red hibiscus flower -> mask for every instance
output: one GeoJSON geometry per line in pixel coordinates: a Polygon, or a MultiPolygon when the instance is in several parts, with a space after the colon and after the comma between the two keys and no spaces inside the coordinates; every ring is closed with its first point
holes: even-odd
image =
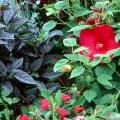
{"type": "Polygon", "coordinates": [[[71,98],[72,97],[66,94],[63,94],[61,98],[64,102],[69,102],[71,98]]]}
{"type": "Polygon", "coordinates": [[[50,107],[50,103],[48,99],[44,98],[43,97],[40,107],[42,110],[46,110],[50,107]]]}
{"type": "Polygon", "coordinates": [[[94,55],[97,54],[105,54],[109,51],[115,49],[119,47],[119,43],[116,43],[115,38],[115,34],[112,27],[109,25],[99,25],[95,27],[94,27],[91,29],[83,29],[80,34],[80,39],[79,44],[82,46],[87,47],[89,51],[88,55],[91,60],[95,59],[94,58],[94,55]]]}
{"type": "Polygon", "coordinates": [[[24,114],[20,115],[20,116],[19,120],[33,120],[33,119],[28,117],[28,115],[24,114]]]}

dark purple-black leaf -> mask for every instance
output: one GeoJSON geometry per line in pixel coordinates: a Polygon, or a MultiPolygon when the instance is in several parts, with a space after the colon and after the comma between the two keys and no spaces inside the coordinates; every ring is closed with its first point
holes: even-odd
{"type": "Polygon", "coordinates": [[[9,39],[7,40],[7,44],[5,44],[5,46],[9,51],[10,52],[14,49],[15,45],[15,40],[13,39],[9,39]]]}
{"type": "Polygon", "coordinates": [[[10,9],[9,10],[5,10],[3,13],[3,17],[5,25],[6,23],[7,25],[12,18],[14,14],[14,10],[10,9]]]}
{"type": "Polygon", "coordinates": [[[9,71],[13,71],[11,70],[16,69],[22,66],[23,62],[23,58],[22,58],[15,60],[9,67],[9,71]]]}
{"type": "Polygon", "coordinates": [[[7,74],[7,68],[1,60],[0,61],[0,73],[4,76],[8,75],[7,74]]]}
{"type": "Polygon", "coordinates": [[[58,30],[55,30],[51,32],[46,36],[45,40],[48,40],[54,37],[55,36],[63,37],[64,36],[62,31],[58,30]]]}
{"type": "Polygon", "coordinates": [[[13,87],[10,81],[6,81],[2,84],[4,88],[8,91],[10,92],[8,93],[12,93],[13,89],[13,87]]]}
{"type": "Polygon", "coordinates": [[[36,59],[30,66],[30,70],[32,71],[36,71],[39,70],[42,64],[43,60],[43,58],[38,58],[40,59],[36,59]]]}
{"type": "Polygon", "coordinates": [[[23,71],[19,69],[14,69],[12,72],[15,78],[20,81],[27,84],[36,84],[36,81],[30,76],[32,75],[30,75],[26,72],[23,71]]]}
{"type": "Polygon", "coordinates": [[[20,19],[16,19],[14,23],[15,29],[17,29],[21,26],[25,24],[28,20],[29,19],[22,18],[18,18],[20,19]]]}
{"type": "Polygon", "coordinates": [[[64,73],[60,72],[45,72],[47,73],[43,73],[42,76],[42,77],[47,78],[55,78],[60,76],[64,73]]]}
{"type": "Polygon", "coordinates": [[[4,32],[0,32],[0,40],[5,40],[7,43],[7,40],[12,39],[14,39],[14,34],[12,33],[4,32]]]}
{"type": "Polygon", "coordinates": [[[49,91],[53,92],[57,90],[58,90],[59,86],[59,84],[57,83],[47,83],[46,86],[49,91]]]}

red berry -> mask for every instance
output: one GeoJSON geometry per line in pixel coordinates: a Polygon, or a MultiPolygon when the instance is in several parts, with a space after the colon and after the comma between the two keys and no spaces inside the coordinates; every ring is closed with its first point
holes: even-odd
{"type": "Polygon", "coordinates": [[[69,102],[71,98],[72,97],[66,94],[63,94],[61,98],[64,102],[69,102]]]}
{"type": "Polygon", "coordinates": [[[43,98],[40,106],[40,107],[42,110],[46,110],[50,107],[50,103],[49,100],[44,98],[44,100],[43,98]]]}
{"type": "Polygon", "coordinates": [[[25,114],[21,114],[19,120],[32,120],[34,119],[27,117],[29,116],[25,114]]]}
{"type": "Polygon", "coordinates": [[[63,108],[59,108],[60,117],[63,118],[67,116],[68,114],[68,112],[63,108]]]}

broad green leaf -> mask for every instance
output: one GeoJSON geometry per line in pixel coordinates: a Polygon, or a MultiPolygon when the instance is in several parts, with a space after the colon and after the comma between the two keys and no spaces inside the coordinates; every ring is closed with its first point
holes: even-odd
{"type": "Polygon", "coordinates": [[[76,39],[74,38],[67,38],[63,40],[63,42],[64,46],[69,47],[75,46],[77,43],[76,44],[76,39]]]}
{"type": "Polygon", "coordinates": [[[87,15],[91,13],[91,11],[89,10],[81,10],[83,11],[78,11],[77,15],[80,17],[81,16],[87,15]]]}
{"type": "Polygon", "coordinates": [[[73,78],[78,76],[84,73],[85,69],[84,67],[80,66],[76,67],[76,68],[72,70],[70,78],[73,78]]]}
{"type": "Polygon", "coordinates": [[[114,73],[116,66],[113,62],[111,65],[110,63],[108,67],[108,65],[100,65],[96,67],[95,72],[97,76],[101,76],[103,74],[112,75],[114,73]]]}
{"type": "Polygon", "coordinates": [[[86,99],[89,103],[97,96],[96,92],[93,90],[87,90],[83,93],[86,99]]]}
{"type": "Polygon", "coordinates": [[[54,69],[54,72],[62,72],[63,67],[68,61],[68,59],[62,59],[58,61],[55,65],[53,69],[54,69]]]}
{"type": "Polygon", "coordinates": [[[68,5],[66,1],[57,1],[55,4],[55,8],[58,9],[64,9],[68,7],[68,5]]]}
{"type": "Polygon", "coordinates": [[[57,92],[55,96],[55,101],[57,104],[57,106],[60,106],[61,102],[61,91],[60,90],[58,91],[57,92]]]}
{"type": "Polygon", "coordinates": [[[80,47],[76,49],[73,51],[73,53],[77,53],[83,51],[87,49],[86,47],[80,47]]]}
{"type": "Polygon", "coordinates": [[[79,54],[79,61],[85,63],[86,64],[87,62],[88,64],[90,60],[88,56],[82,55],[79,54]]]}
{"type": "Polygon", "coordinates": [[[97,65],[101,62],[102,58],[96,58],[91,62],[91,66],[93,66],[93,67],[97,65]]]}
{"type": "Polygon", "coordinates": [[[99,83],[97,83],[97,81],[93,83],[92,86],[92,90],[96,91],[97,95],[100,96],[101,94],[101,89],[99,83]]]}
{"type": "Polygon", "coordinates": [[[50,21],[49,21],[43,25],[43,31],[48,31],[54,28],[57,24],[58,23],[52,20],[50,21]]]}
{"type": "Polygon", "coordinates": [[[101,75],[97,77],[97,80],[100,84],[108,86],[112,86],[112,84],[108,81],[112,79],[112,78],[110,75],[106,74],[101,74],[101,75]]]}
{"type": "Polygon", "coordinates": [[[110,94],[107,94],[105,95],[100,98],[94,100],[94,102],[98,105],[103,105],[112,103],[112,102],[114,99],[114,95],[110,94]]]}
{"type": "Polygon", "coordinates": [[[79,54],[65,54],[64,56],[70,60],[73,61],[79,61],[79,54]]]}
{"type": "Polygon", "coordinates": [[[78,31],[82,31],[80,30],[84,29],[92,27],[89,25],[81,25],[80,26],[72,27],[68,32],[78,31]]]}
{"type": "Polygon", "coordinates": [[[120,39],[120,33],[117,33],[115,37],[116,42],[118,42],[120,39]]]}

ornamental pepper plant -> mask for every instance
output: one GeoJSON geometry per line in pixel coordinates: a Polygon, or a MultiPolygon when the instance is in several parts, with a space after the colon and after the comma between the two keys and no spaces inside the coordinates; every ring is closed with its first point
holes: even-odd
{"type": "Polygon", "coordinates": [[[0,96],[1,94],[0,103],[0,119],[3,120],[120,120],[120,43],[120,0],[0,0],[0,96]]]}

